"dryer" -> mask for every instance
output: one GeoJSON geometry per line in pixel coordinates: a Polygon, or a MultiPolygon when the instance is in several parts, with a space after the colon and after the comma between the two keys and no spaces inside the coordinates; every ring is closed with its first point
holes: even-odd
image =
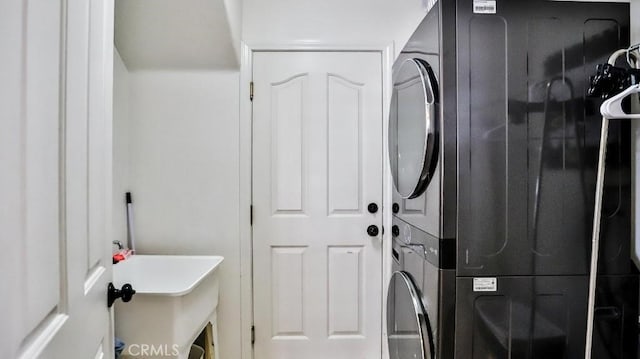
{"type": "Polygon", "coordinates": [[[455,154],[455,148],[450,148],[444,136],[454,129],[446,128],[452,121],[444,121],[444,102],[448,87],[444,86],[446,79],[441,70],[441,50],[438,36],[432,36],[440,32],[440,4],[437,2],[422,22],[416,33],[407,44],[394,64],[392,97],[390,109],[388,145],[390,165],[394,183],[392,214],[402,220],[437,238],[455,238],[455,227],[452,218],[444,213],[455,214],[455,209],[451,204],[455,199],[455,183],[447,180],[454,179],[455,162],[450,162],[449,157],[455,154]],[[442,198],[444,193],[454,196],[450,198],[442,198]],[[419,34],[431,34],[423,37],[419,34]]]}

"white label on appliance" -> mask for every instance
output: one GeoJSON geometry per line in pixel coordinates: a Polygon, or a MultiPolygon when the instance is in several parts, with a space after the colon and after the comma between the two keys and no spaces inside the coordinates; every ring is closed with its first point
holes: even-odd
{"type": "Polygon", "coordinates": [[[477,14],[496,14],[497,10],[497,1],[495,0],[474,0],[473,3],[473,12],[477,14]]]}
{"type": "Polygon", "coordinates": [[[497,278],[473,278],[473,291],[476,292],[493,292],[497,291],[497,278]]]}

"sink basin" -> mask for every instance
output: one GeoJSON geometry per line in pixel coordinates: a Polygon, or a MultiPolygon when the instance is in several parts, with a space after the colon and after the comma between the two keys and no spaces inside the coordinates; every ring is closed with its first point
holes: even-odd
{"type": "Polygon", "coordinates": [[[114,278],[114,285],[119,288],[126,283],[130,283],[139,295],[150,295],[183,296],[194,290],[207,276],[214,272],[223,260],[221,256],[186,256],[164,255],[135,255],[113,266],[114,278]]]}
{"type": "Polygon", "coordinates": [[[219,283],[217,269],[223,261],[223,257],[216,256],[135,255],[113,266],[114,284],[119,289],[124,283],[130,283],[137,293],[128,304],[118,300],[115,304],[115,335],[127,344],[125,351],[126,357],[155,358],[187,358],[192,343],[208,323],[212,323],[217,333],[216,312],[219,293],[219,283]]]}

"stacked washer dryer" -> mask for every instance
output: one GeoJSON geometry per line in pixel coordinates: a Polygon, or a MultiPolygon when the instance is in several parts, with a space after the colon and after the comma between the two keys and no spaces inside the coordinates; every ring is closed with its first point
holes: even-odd
{"type": "MultiPolygon", "coordinates": [[[[427,14],[395,63],[389,130],[389,155],[394,178],[393,229],[394,274],[389,285],[387,316],[390,359],[421,358],[491,359],[496,358],[582,358],[585,339],[590,243],[600,125],[599,100],[585,97],[590,77],[612,52],[629,44],[629,4],[535,0],[439,0],[427,14]]],[[[637,270],[631,259],[631,182],[630,125],[616,122],[610,130],[601,251],[593,358],[637,358],[638,288],[637,270]]]]}

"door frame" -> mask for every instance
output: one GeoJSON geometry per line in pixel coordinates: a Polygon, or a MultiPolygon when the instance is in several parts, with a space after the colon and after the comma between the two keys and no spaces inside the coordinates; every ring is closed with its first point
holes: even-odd
{"type": "MultiPolygon", "coordinates": [[[[240,56],[240,84],[239,153],[239,210],[241,310],[241,354],[243,359],[253,359],[252,331],[254,310],[253,303],[253,242],[251,220],[252,190],[252,129],[253,107],[250,98],[250,84],[253,78],[253,55],[257,52],[372,52],[381,54],[382,88],[383,139],[387,138],[387,122],[391,96],[390,86],[392,79],[392,67],[395,55],[393,42],[385,44],[376,43],[370,44],[340,44],[302,41],[290,43],[248,44],[241,41],[240,56]]],[[[381,354],[383,359],[388,357],[386,338],[386,286],[391,276],[391,231],[387,230],[383,235],[382,258],[382,306],[381,311],[382,339],[381,354]]],[[[383,194],[382,219],[384,228],[391,229],[391,207],[384,204],[392,203],[392,180],[389,163],[387,159],[387,141],[383,141],[383,194]]]]}

